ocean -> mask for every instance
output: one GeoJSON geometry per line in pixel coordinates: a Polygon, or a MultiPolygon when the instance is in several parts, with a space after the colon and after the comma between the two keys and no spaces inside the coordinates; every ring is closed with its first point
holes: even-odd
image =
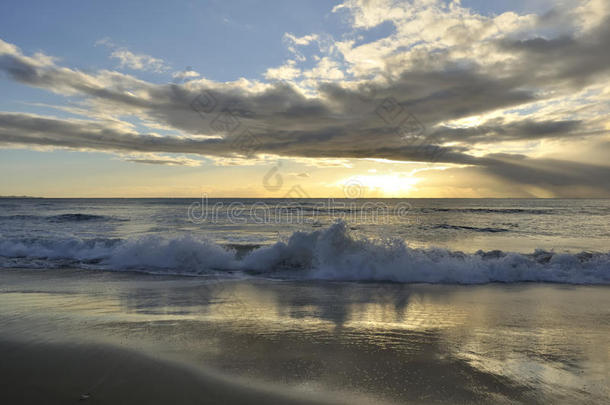
{"type": "Polygon", "coordinates": [[[226,277],[260,277],[303,279],[448,283],[472,283],[537,281],[576,284],[609,284],[610,200],[522,199],[205,199],[6,199],[0,200],[0,267],[55,268],[75,268],[226,277]]]}
{"type": "Polygon", "coordinates": [[[610,396],[610,200],[516,199],[267,200],[196,199],[0,199],[0,401],[4,403],[173,403],[280,404],[577,403],[604,404],[610,396]]]}

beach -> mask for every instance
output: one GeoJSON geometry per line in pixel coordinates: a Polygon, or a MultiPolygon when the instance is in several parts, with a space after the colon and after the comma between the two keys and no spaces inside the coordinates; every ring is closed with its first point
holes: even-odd
{"type": "Polygon", "coordinates": [[[609,200],[429,199],[282,200],[102,199],[9,199],[0,202],[0,335],[1,403],[288,403],[376,404],[481,403],[604,403],[610,394],[610,307],[609,200]]]}
{"type": "Polygon", "coordinates": [[[0,342],[3,403],[135,403],[364,403],[603,403],[609,395],[610,299],[607,286],[577,286],[529,283],[466,286],[454,285],[297,281],[254,279],[226,280],[79,269],[1,269],[0,274],[0,342]]]}
{"type": "Polygon", "coordinates": [[[610,35],[610,0],[512,1],[451,0],[211,1],[111,1],[0,2],[0,405],[29,404],[336,404],[359,405],[438,404],[610,404],[610,35]]]}
{"type": "Polygon", "coordinates": [[[264,403],[269,404],[330,404],[329,400],[301,398],[285,393],[236,384],[219,377],[166,361],[161,361],[134,351],[108,345],[68,343],[23,344],[4,340],[0,345],[2,356],[0,398],[6,404],[29,404],[33,403],[56,404],[81,403],[102,404],[131,404],[135,403],[158,404],[216,404],[220,403],[237,404],[264,403]]]}

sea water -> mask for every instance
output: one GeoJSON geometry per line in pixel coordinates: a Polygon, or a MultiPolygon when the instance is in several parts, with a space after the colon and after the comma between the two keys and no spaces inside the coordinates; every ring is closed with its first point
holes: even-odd
{"type": "Polygon", "coordinates": [[[606,403],[609,392],[610,274],[610,200],[245,200],[203,199],[0,199],[0,339],[31,344],[108,343],[222,376],[235,384],[285,389],[307,398],[320,393],[343,403],[606,403]]]}
{"type": "Polygon", "coordinates": [[[610,199],[323,199],[205,199],[0,199],[0,267],[55,268],[61,267],[197,275],[259,275],[273,278],[447,283],[466,283],[541,281],[581,284],[610,284],[610,199]]]}

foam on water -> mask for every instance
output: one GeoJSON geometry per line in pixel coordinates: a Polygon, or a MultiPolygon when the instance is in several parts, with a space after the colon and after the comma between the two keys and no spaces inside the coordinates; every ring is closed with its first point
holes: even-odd
{"type": "Polygon", "coordinates": [[[494,282],[549,282],[579,284],[610,284],[610,253],[587,253],[571,254],[540,250],[528,255],[501,251],[479,252],[468,254],[436,248],[420,249],[411,248],[401,239],[374,240],[352,236],[346,223],[340,221],[327,228],[309,232],[297,231],[286,240],[271,245],[254,248],[250,252],[237,254],[235,249],[221,246],[201,237],[186,235],[171,238],[152,235],[128,239],[80,239],[76,238],[56,239],[16,239],[0,238],[0,265],[4,267],[54,267],[67,266],[119,270],[134,270],[183,274],[206,274],[212,271],[243,271],[259,273],[266,276],[305,279],[476,284],[494,282]]]}

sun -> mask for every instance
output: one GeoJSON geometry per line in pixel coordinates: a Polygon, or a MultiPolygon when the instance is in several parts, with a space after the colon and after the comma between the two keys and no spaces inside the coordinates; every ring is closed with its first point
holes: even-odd
{"type": "Polygon", "coordinates": [[[390,173],[392,174],[364,175],[359,175],[350,177],[342,180],[340,184],[343,188],[345,193],[349,193],[349,197],[368,197],[372,198],[377,197],[393,198],[404,197],[408,197],[410,193],[416,189],[415,185],[421,180],[413,176],[409,173],[390,173]]]}

